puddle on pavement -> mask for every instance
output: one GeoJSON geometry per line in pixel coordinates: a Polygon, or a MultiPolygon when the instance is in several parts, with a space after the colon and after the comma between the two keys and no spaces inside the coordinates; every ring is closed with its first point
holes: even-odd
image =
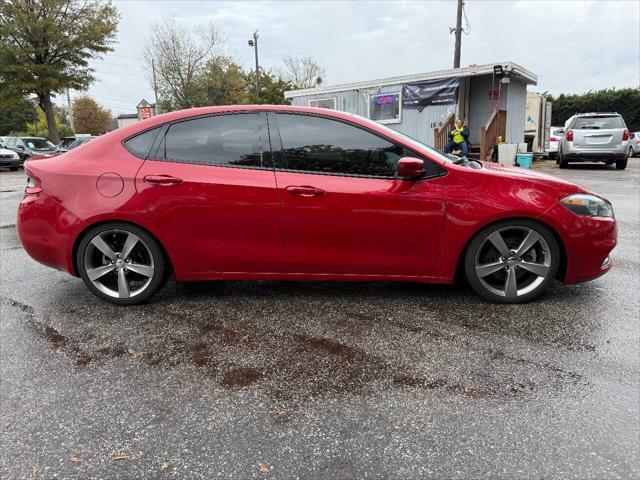
{"type": "Polygon", "coordinates": [[[224,375],[221,381],[221,385],[225,387],[243,387],[251,385],[262,379],[264,375],[263,371],[259,369],[247,367],[238,367],[228,371],[224,375]]]}
{"type": "MultiPolygon", "coordinates": [[[[409,316],[400,322],[368,314],[350,315],[348,324],[337,330],[343,332],[352,329],[359,334],[341,335],[340,340],[303,334],[301,329],[294,333],[296,326],[288,326],[288,331],[277,331],[277,326],[269,324],[258,329],[239,319],[232,327],[217,320],[191,320],[183,311],[165,315],[167,322],[172,318],[191,333],[183,334],[169,329],[162,342],[163,349],[149,347],[138,359],[140,365],[168,367],[190,365],[200,374],[224,388],[237,389],[258,387],[263,394],[269,396],[280,405],[294,407],[316,397],[346,395],[360,395],[387,388],[401,390],[435,391],[475,399],[510,400],[535,391],[536,385],[528,378],[531,372],[549,380],[549,384],[561,387],[581,380],[580,374],[565,371],[548,363],[530,361],[506,354],[496,349],[475,352],[479,362],[486,361],[488,366],[484,374],[467,374],[468,379],[455,374],[451,377],[435,368],[430,374],[423,364],[418,374],[415,367],[398,362],[393,354],[374,353],[349,343],[349,337],[358,338],[368,323],[393,335],[412,336],[418,335],[444,348],[466,349],[467,338],[464,334],[441,332],[441,322],[418,324],[416,318],[409,316]],[[490,372],[499,366],[491,366],[491,362],[498,362],[511,371],[513,376],[494,379],[490,372]]],[[[122,344],[109,340],[92,348],[84,346],[84,351],[76,339],[64,335],[49,324],[47,316],[37,320],[33,308],[15,301],[6,301],[28,315],[27,324],[54,349],[66,353],[79,368],[93,362],[106,361],[132,353],[122,344]]],[[[231,318],[239,312],[227,311],[231,318]]]]}

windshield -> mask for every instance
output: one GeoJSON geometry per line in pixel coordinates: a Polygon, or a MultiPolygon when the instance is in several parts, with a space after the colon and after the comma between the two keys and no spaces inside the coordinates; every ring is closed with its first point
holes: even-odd
{"type": "Polygon", "coordinates": [[[45,139],[33,138],[25,138],[23,140],[27,147],[32,149],[39,150],[52,150],[56,147],[49,141],[45,139]]]}
{"type": "Polygon", "coordinates": [[[442,152],[419,141],[410,136],[393,129],[368,118],[355,114],[347,113],[350,115],[369,124],[374,125],[386,131],[391,135],[399,136],[412,145],[419,149],[425,150],[435,158],[447,162],[452,162],[459,157],[453,156],[447,156],[442,152]]]}

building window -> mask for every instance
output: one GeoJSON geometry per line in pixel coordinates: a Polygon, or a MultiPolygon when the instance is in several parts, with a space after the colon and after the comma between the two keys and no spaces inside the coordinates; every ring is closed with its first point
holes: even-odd
{"type": "Polygon", "coordinates": [[[369,118],[380,123],[388,124],[391,123],[401,123],[401,103],[400,92],[394,92],[392,93],[370,95],[369,100],[369,118]]]}
{"type": "Polygon", "coordinates": [[[336,98],[325,98],[323,99],[317,99],[309,100],[308,105],[310,107],[331,109],[336,110],[336,98]]]}

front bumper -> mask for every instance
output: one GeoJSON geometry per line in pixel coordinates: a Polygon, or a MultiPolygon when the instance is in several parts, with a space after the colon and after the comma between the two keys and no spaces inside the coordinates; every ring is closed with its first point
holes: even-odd
{"type": "Polygon", "coordinates": [[[560,204],[557,204],[545,213],[543,220],[552,225],[559,234],[564,245],[566,256],[566,267],[565,274],[562,280],[563,284],[574,284],[594,279],[608,272],[612,266],[610,254],[617,244],[617,225],[614,218],[591,217],[575,215],[560,204]]]}

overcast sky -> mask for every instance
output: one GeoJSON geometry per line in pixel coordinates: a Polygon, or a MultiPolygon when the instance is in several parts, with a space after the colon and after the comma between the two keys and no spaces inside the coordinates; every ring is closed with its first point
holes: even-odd
{"type": "MultiPolygon", "coordinates": [[[[326,85],[452,68],[454,40],[448,29],[455,25],[456,1],[302,1],[298,2],[130,1],[116,1],[121,17],[115,50],[94,63],[97,81],[88,93],[115,114],[134,113],[138,101],[144,97],[153,103],[153,90],[141,64],[151,25],[171,17],[187,28],[212,19],[225,38],[225,50],[247,69],[254,65],[253,49],[246,44],[253,31],[258,29],[260,64],[267,68],[277,68],[283,56],[311,56],[327,69],[326,85]]],[[[470,27],[462,40],[462,66],[508,60],[518,63],[538,75],[539,85],[530,89],[560,93],[579,93],[609,87],[638,87],[640,83],[640,1],[506,1],[466,0],[466,14],[470,27]]]]}

